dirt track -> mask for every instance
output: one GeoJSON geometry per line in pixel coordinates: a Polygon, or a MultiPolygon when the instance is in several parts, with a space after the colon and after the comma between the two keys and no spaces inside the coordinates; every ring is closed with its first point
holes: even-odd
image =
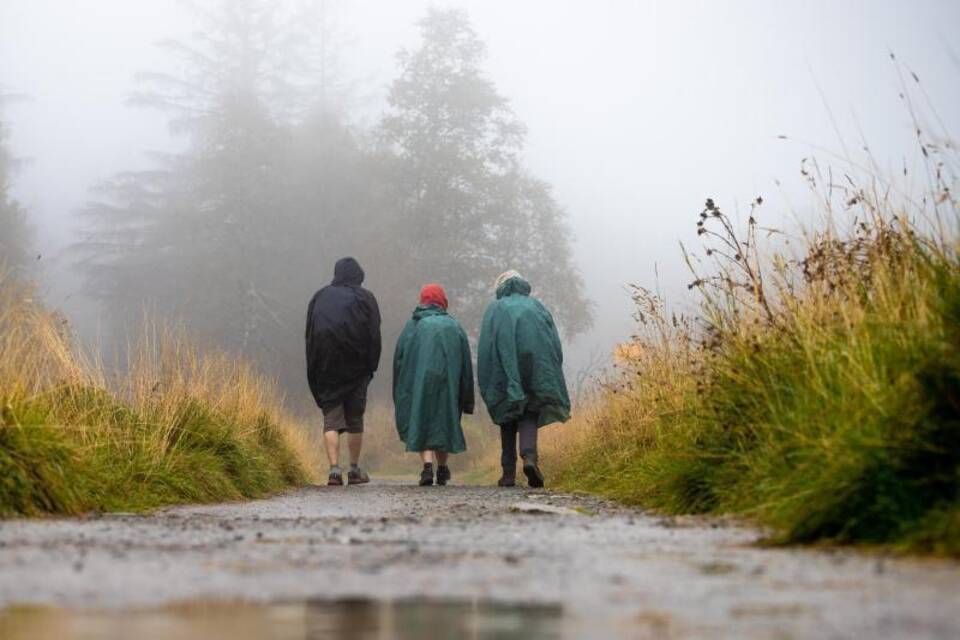
{"type": "Polygon", "coordinates": [[[398,619],[442,624],[451,637],[546,638],[565,637],[960,638],[960,567],[956,563],[893,559],[844,551],[770,550],[752,546],[759,533],[716,521],[665,520],[591,499],[530,491],[458,486],[425,488],[377,483],[362,487],[310,488],[265,501],[169,509],[150,516],[116,515],[97,518],[0,522],[0,606],[14,607],[0,617],[1,638],[116,637],[259,637],[268,629],[273,637],[321,638],[356,629],[356,619],[369,619],[370,634],[354,633],[355,637],[447,637],[444,631],[414,635],[415,625],[398,619]],[[561,513],[518,512],[517,504],[558,506],[561,513]],[[466,635],[453,628],[468,614],[472,631],[466,635]],[[50,605],[75,611],[34,610],[21,605],[50,605]],[[203,635],[194,635],[197,617],[204,619],[203,635]],[[248,603],[284,603],[263,609],[248,603]],[[344,624],[330,622],[332,615],[346,616],[344,624]],[[158,625],[168,633],[151,635],[158,625]]]}

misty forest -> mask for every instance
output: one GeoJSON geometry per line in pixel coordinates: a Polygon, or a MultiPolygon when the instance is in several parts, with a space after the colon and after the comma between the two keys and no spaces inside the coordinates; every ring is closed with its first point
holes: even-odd
{"type": "Polygon", "coordinates": [[[960,158],[957,140],[960,57],[948,30],[960,23],[960,7],[946,0],[829,3],[699,2],[216,0],[68,3],[52,0],[5,0],[0,9],[0,638],[376,638],[787,637],[954,638],[960,631],[955,602],[960,576],[960,158]]]}
{"type": "MultiPolygon", "coordinates": [[[[11,182],[16,162],[10,151],[7,139],[7,125],[0,120],[0,227],[3,231],[0,241],[0,256],[6,269],[14,276],[25,277],[31,274],[33,258],[31,254],[31,230],[24,209],[13,196],[11,192],[11,182]]],[[[0,108],[2,108],[4,95],[0,94],[0,108]]]]}
{"type": "Polygon", "coordinates": [[[532,276],[569,337],[589,326],[591,312],[571,256],[565,215],[546,184],[523,167],[524,128],[483,70],[484,46],[461,10],[432,10],[420,22],[422,41],[417,49],[399,52],[401,75],[390,85],[387,112],[370,131],[351,124],[337,79],[333,46],[305,15],[277,15],[270,3],[250,1],[225,4],[202,16],[206,29],[194,41],[165,43],[173,55],[187,64],[188,74],[144,73],[134,102],[169,113],[171,127],[188,141],[185,152],[157,157],[153,169],[118,174],[97,187],[83,212],[92,230],[77,244],[78,264],[91,295],[106,307],[114,335],[129,335],[143,320],[144,311],[183,322],[196,337],[247,357],[302,397],[303,381],[302,327],[306,300],[330,276],[335,259],[353,254],[376,279],[384,317],[404,318],[421,284],[439,279],[456,293],[456,310],[471,331],[476,332],[491,282],[507,263],[532,276]]]}

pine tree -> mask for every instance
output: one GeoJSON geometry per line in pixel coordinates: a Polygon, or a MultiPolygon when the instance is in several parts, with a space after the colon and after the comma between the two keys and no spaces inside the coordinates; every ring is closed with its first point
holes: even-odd
{"type": "Polygon", "coordinates": [[[569,233],[564,213],[552,196],[548,184],[531,176],[520,159],[527,131],[512,113],[508,103],[482,71],[485,48],[462,11],[431,9],[420,23],[422,42],[418,49],[398,54],[402,72],[389,89],[389,110],[380,127],[381,142],[392,157],[385,196],[396,211],[384,225],[384,249],[391,257],[398,280],[386,289],[410,302],[419,284],[437,280],[447,285],[456,303],[457,314],[474,331],[492,294],[491,285],[497,274],[511,267],[520,270],[531,280],[537,294],[551,307],[568,336],[584,331],[591,322],[589,303],[584,299],[583,284],[572,263],[569,233]]]}

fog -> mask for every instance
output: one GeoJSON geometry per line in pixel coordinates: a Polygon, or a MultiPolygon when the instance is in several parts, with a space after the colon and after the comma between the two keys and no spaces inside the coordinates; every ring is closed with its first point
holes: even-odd
{"type": "MultiPolygon", "coordinates": [[[[583,294],[593,305],[593,325],[567,345],[573,368],[589,366],[630,333],[632,323],[626,283],[658,284],[673,299],[682,300],[688,278],[677,243],[696,244],[695,216],[707,196],[733,211],[762,193],[766,219],[777,224],[811,219],[810,198],[798,174],[801,157],[833,151],[858,155],[865,141],[882,167],[893,172],[916,161],[910,118],[899,97],[898,76],[889,52],[915,71],[948,131],[960,132],[960,64],[954,34],[960,22],[960,3],[952,1],[738,2],[508,1],[331,0],[325,4],[328,46],[336,52],[336,81],[327,83],[347,123],[361,140],[381,122],[390,85],[399,75],[397,50],[420,46],[418,22],[431,6],[464,8],[488,55],[480,67],[528,130],[520,158],[531,175],[548,183],[572,230],[572,264],[583,278],[583,294]]],[[[108,308],[93,302],[68,248],[84,238],[90,224],[77,214],[95,199],[89,189],[120,172],[152,168],[149,151],[183,151],[189,142],[170,132],[170,113],[128,105],[138,72],[164,71],[178,76],[191,70],[155,43],[168,37],[188,41],[199,26],[186,6],[173,0],[4,0],[0,5],[0,88],[26,97],[3,107],[12,155],[28,160],[12,178],[13,190],[34,228],[40,282],[50,304],[63,309],[87,337],[113,331],[108,308]]],[[[317,289],[329,280],[333,262],[327,253],[318,256],[312,278],[317,289]]],[[[369,288],[389,287],[381,273],[368,268],[369,288]]],[[[405,314],[383,320],[399,329],[405,314]]],[[[443,254],[445,237],[429,249],[443,254]]],[[[552,282],[560,301],[564,283],[552,282]]]]}

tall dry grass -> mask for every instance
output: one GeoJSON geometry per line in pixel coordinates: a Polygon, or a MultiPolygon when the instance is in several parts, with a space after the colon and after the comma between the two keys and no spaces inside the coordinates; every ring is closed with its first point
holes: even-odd
{"type": "Polygon", "coordinates": [[[544,441],[544,457],[553,482],[566,489],[591,490],[672,513],[732,512],[747,515],[775,529],[780,540],[890,543],[960,555],[960,260],[958,256],[960,209],[954,195],[960,173],[956,147],[947,139],[931,140],[917,127],[923,171],[911,189],[911,176],[884,180],[870,164],[832,170],[807,160],[802,169],[823,218],[787,245],[778,231],[762,227],[762,198],[756,199],[742,228],[709,199],[697,218],[696,228],[703,245],[699,258],[687,253],[697,305],[688,315],[670,313],[654,292],[636,288],[637,336],[620,350],[622,370],[600,389],[595,407],[544,441]]]}
{"type": "Polygon", "coordinates": [[[130,346],[128,363],[111,373],[73,341],[64,318],[42,307],[30,286],[0,275],[0,514],[76,513],[89,510],[144,509],[172,503],[253,497],[309,481],[316,473],[315,451],[302,427],[285,411],[279,389],[239,359],[192,345],[181,331],[147,324],[140,340],[130,346]]]}

